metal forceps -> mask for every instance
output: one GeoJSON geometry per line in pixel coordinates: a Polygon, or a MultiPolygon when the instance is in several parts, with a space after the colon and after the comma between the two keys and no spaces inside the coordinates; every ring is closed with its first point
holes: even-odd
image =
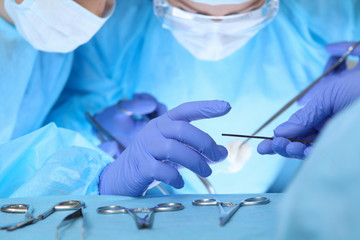
{"type": "Polygon", "coordinates": [[[270,199],[265,197],[251,197],[253,198],[248,198],[239,203],[227,202],[222,202],[215,199],[198,199],[193,201],[191,205],[198,206],[218,206],[220,213],[220,226],[224,226],[231,218],[237,211],[240,207],[244,206],[248,206],[261,205],[268,204],[270,201],[270,199]],[[232,207],[229,211],[225,211],[224,207],[232,207]]]}
{"type": "MultiPolygon", "coordinates": [[[[33,208],[30,206],[32,205],[24,204],[9,204],[1,206],[1,211],[7,213],[17,213],[15,214],[25,213],[25,220],[20,222],[21,223],[24,222],[28,222],[28,224],[31,224],[32,221],[36,221],[35,220],[33,216],[33,208]]],[[[20,223],[18,223],[13,223],[15,224],[10,224],[3,226],[0,227],[0,230],[4,230],[11,231],[15,229],[12,229],[20,223]]]]}
{"type": "Polygon", "coordinates": [[[81,201],[71,200],[69,201],[64,201],[59,203],[55,205],[51,208],[37,217],[32,219],[26,220],[8,228],[6,229],[9,231],[15,230],[22,227],[35,223],[41,220],[43,220],[53,213],[58,210],[62,211],[67,210],[76,210],[80,208],[85,206],[85,203],[81,201]]]}
{"type": "Polygon", "coordinates": [[[184,206],[180,203],[161,203],[151,208],[140,208],[130,209],[120,206],[109,206],[99,207],[97,210],[98,213],[105,214],[118,214],[127,213],[133,217],[135,221],[138,228],[141,229],[147,229],[152,227],[154,220],[154,214],[155,212],[159,212],[178,211],[184,209],[184,206]],[[137,213],[149,213],[144,217],[142,218],[137,215],[137,213]]]}

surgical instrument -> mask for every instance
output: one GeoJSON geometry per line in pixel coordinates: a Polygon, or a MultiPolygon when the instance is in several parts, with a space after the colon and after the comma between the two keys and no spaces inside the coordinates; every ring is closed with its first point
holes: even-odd
{"type": "MultiPolygon", "coordinates": [[[[2,206],[1,209],[2,212],[11,213],[17,213],[17,214],[21,213],[25,213],[25,220],[20,222],[21,223],[25,221],[30,223],[30,222],[35,221],[34,217],[33,216],[33,207],[32,209],[31,205],[25,204],[8,204],[2,206]]],[[[15,224],[10,224],[3,226],[0,227],[0,230],[6,230],[11,231],[12,227],[16,226],[20,223],[13,223],[15,224]]]]}
{"type": "Polygon", "coordinates": [[[60,229],[65,227],[73,223],[76,219],[80,218],[82,219],[81,238],[83,240],[85,239],[85,224],[86,226],[85,218],[83,212],[83,208],[86,206],[81,206],[74,212],[65,217],[57,227],[56,230],[56,239],[59,240],[60,238],[60,229]]]}
{"type": "Polygon", "coordinates": [[[108,131],[100,125],[96,119],[88,112],[86,112],[86,116],[87,116],[90,122],[97,131],[101,142],[105,142],[106,141],[104,135],[111,141],[117,142],[116,143],[120,151],[122,152],[125,150],[125,146],[119,141],[108,131]]]}
{"type": "MultiPolygon", "coordinates": [[[[222,136],[238,137],[243,138],[248,138],[263,139],[267,139],[272,140],[275,138],[273,137],[256,136],[245,135],[231,134],[222,134],[222,136]]],[[[314,141],[305,140],[291,139],[287,139],[293,142],[310,143],[314,143],[314,141]]]]}
{"type": "MultiPolygon", "coordinates": [[[[347,51],[339,58],[337,62],[328,69],[319,77],[315,80],[307,87],[292,99],[286,104],[269,119],[254,132],[251,136],[254,136],[267,126],[279,116],[286,110],[302,97],[311,89],[324,77],[327,75],[345,61],[347,57],[351,54],[356,47],[360,45],[360,41],[358,41],[347,49],[347,51]]],[[[248,138],[238,147],[240,148],[252,138],[248,138]]]]}
{"type": "Polygon", "coordinates": [[[41,220],[42,220],[46,218],[53,213],[58,210],[62,211],[67,210],[76,210],[81,207],[84,207],[85,205],[86,204],[82,201],[72,200],[68,201],[64,201],[59,203],[55,205],[51,208],[42,214],[37,217],[41,220]]]}
{"type": "Polygon", "coordinates": [[[198,199],[193,201],[192,204],[195,206],[218,206],[220,213],[220,226],[224,226],[231,218],[237,211],[240,207],[245,206],[250,206],[268,204],[270,201],[270,199],[265,197],[251,197],[253,198],[248,198],[239,203],[227,202],[222,202],[215,199],[198,199]],[[232,207],[229,211],[225,211],[224,207],[232,207]]]}
{"type": "Polygon", "coordinates": [[[81,207],[85,207],[85,203],[81,201],[71,200],[69,201],[64,201],[57,204],[48,210],[37,217],[32,219],[26,220],[15,225],[7,228],[8,231],[12,231],[17,229],[28,225],[33,224],[41,220],[43,220],[53,213],[58,210],[62,211],[67,210],[76,210],[81,207]]]}
{"type": "Polygon", "coordinates": [[[154,213],[157,212],[178,211],[184,209],[184,206],[180,203],[161,203],[151,208],[138,208],[130,209],[120,206],[107,206],[99,207],[97,210],[98,213],[105,214],[118,214],[127,213],[132,216],[135,221],[138,228],[138,229],[142,229],[151,228],[153,224],[154,220],[154,213]],[[137,215],[137,213],[147,213],[147,215],[146,216],[142,218],[137,215]]]}

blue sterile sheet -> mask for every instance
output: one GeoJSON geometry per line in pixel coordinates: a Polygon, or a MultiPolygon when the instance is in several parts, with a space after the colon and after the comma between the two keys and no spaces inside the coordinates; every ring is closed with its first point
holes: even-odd
{"type": "MultiPolygon", "coordinates": [[[[169,239],[173,240],[182,239],[274,239],[276,232],[278,204],[282,198],[282,194],[242,194],[240,195],[178,195],[136,198],[113,196],[56,196],[36,198],[0,199],[0,205],[15,203],[31,204],[34,209],[34,215],[37,216],[58,202],[69,200],[84,200],[86,204],[84,211],[86,224],[85,239],[169,239]],[[97,214],[96,209],[101,206],[118,205],[129,208],[152,207],[159,203],[180,202],[186,207],[180,211],[155,213],[153,229],[138,230],[134,221],[128,214],[97,214]],[[192,206],[192,200],[203,198],[215,198],[221,201],[230,201],[239,202],[247,197],[264,196],[270,198],[271,202],[265,205],[249,206],[242,207],[224,227],[219,227],[219,212],[217,206],[192,206]]],[[[0,231],[0,239],[32,239],[56,239],[56,228],[63,218],[68,215],[70,211],[57,211],[44,220],[37,223],[12,232],[0,231]]],[[[70,226],[60,231],[60,239],[81,239],[81,228],[82,222],[79,218],[70,226]]],[[[24,215],[0,212],[0,225],[16,222],[24,219],[24,215]]]]}

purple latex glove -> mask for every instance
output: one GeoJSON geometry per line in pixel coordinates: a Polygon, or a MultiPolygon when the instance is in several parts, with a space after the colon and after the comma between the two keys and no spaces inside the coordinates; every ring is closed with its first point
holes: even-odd
{"type": "MultiPolygon", "coordinates": [[[[298,101],[298,104],[302,106],[304,105],[312,99],[324,88],[330,83],[339,79],[339,74],[340,76],[345,69],[346,71],[346,63],[345,61],[330,73],[321,80],[298,101]]],[[[326,51],[331,55],[325,67],[325,71],[324,72],[334,65],[339,59],[347,50],[351,46],[356,42],[339,42],[341,43],[330,44],[325,47],[326,51]]],[[[360,56],[360,48],[359,46],[350,54],[353,56],[360,56]]]]}
{"type": "Polygon", "coordinates": [[[139,196],[143,194],[151,183],[155,180],[166,183],[178,189],[184,187],[184,182],[176,167],[165,162],[175,163],[189,169],[195,173],[203,177],[209,176],[213,172],[206,161],[217,162],[224,160],[227,156],[227,151],[225,147],[216,144],[214,140],[206,133],[191,125],[190,122],[196,120],[218,117],[224,115],[230,111],[231,107],[226,101],[209,101],[191,102],[183,104],[152,120],[140,131],[132,142],[121,155],[117,160],[107,166],[101,175],[99,184],[100,194],[104,194],[134,196],[139,196]]]}
{"type": "MultiPolygon", "coordinates": [[[[303,159],[307,156],[311,149],[311,145],[297,142],[290,142],[287,138],[301,139],[306,140],[314,140],[326,122],[341,110],[353,103],[356,99],[360,97],[360,63],[354,68],[349,70],[345,70],[332,75],[338,79],[328,84],[324,89],[320,90],[318,94],[304,107],[291,116],[288,121],[278,126],[274,131],[275,136],[274,140],[265,140],[258,145],[258,152],[261,154],[274,154],[276,153],[289,158],[303,159]]],[[[334,55],[338,54],[339,55],[346,51],[349,45],[341,43],[340,44],[331,46],[334,55]]],[[[360,48],[354,53],[360,55],[360,48]]]]}
{"type": "MultiPolygon", "coordinates": [[[[165,113],[166,111],[166,106],[158,102],[155,98],[148,94],[135,94],[132,100],[123,100],[112,106],[106,109],[101,113],[94,116],[95,120],[105,129],[110,133],[125,147],[134,139],[135,134],[141,130],[150,120],[165,113]]],[[[114,157],[118,156],[120,152],[115,142],[105,142],[99,146],[102,150],[114,157]]]]}

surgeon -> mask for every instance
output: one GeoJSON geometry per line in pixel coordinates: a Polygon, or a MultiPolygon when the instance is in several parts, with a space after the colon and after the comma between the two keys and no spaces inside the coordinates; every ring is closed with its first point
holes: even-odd
{"type": "MultiPolygon", "coordinates": [[[[278,154],[289,158],[302,159],[306,158],[312,148],[311,144],[306,144],[298,142],[292,142],[287,138],[315,140],[325,124],[337,114],[349,106],[360,97],[360,86],[359,82],[360,76],[360,67],[359,62],[353,69],[347,69],[344,63],[336,69],[331,72],[326,78],[322,80],[322,86],[317,92],[315,96],[302,108],[293,114],[289,120],[280,125],[274,130],[275,140],[266,140],[259,144],[258,151],[261,154],[278,154]]],[[[327,46],[327,51],[333,56],[329,62],[329,65],[334,64],[348,48],[354,44],[353,42],[343,42],[345,43],[332,44],[327,46]]],[[[354,49],[352,55],[360,57],[360,46],[354,49]]],[[[340,130],[333,128],[334,134],[340,130]]],[[[339,146],[339,151],[342,151],[339,146]]]]}
{"type": "MultiPolygon", "coordinates": [[[[2,20],[4,40],[0,45],[7,51],[1,60],[8,65],[2,69],[5,79],[1,89],[6,92],[2,106],[4,127],[1,137],[0,154],[1,159],[0,174],[1,187],[0,197],[38,196],[60,194],[98,194],[100,188],[103,195],[108,193],[135,196],[143,194],[151,183],[158,180],[178,188],[183,187],[182,177],[177,173],[178,163],[204,177],[212,174],[208,163],[215,163],[226,158],[227,152],[223,146],[217,145],[210,136],[189,124],[190,121],[221,116],[230,110],[229,103],[222,101],[208,101],[187,103],[166,113],[166,108],[160,111],[161,105],[149,95],[138,95],[143,101],[140,108],[146,108],[145,104],[155,106],[154,120],[140,133],[131,146],[111,165],[111,158],[76,132],[56,127],[53,123],[43,127],[44,118],[55,102],[68,78],[73,58],[72,51],[89,40],[112,14],[114,1],[56,1],[52,2],[37,0],[17,1],[6,0],[2,13],[7,22],[2,20]],[[126,177],[130,172],[133,178],[114,185],[118,177],[126,177]],[[157,141],[162,141],[161,145],[154,145],[154,134],[158,135],[157,141]],[[172,161],[173,165],[160,162],[161,158],[172,161]],[[11,89],[10,83],[14,78],[16,82],[11,89]],[[181,134],[184,127],[187,134],[181,134]],[[141,155],[148,152],[147,158],[141,155]],[[163,113],[161,118],[155,117],[163,113]],[[136,183],[138,187],[134,190],[136,183]]],[[[126,105],[139,105],[137,97],[135,99],[123,102],[125,110],[129,110],[126,105]]],[[[122,112],[123,123],[138,123],[133,119],[122,112]]],[[[140,109],[129,107],[132,111],[140,109]]]]}
{"type": "Polygon", "coordinates": [[[2,118],[2,127],[0,131],[0,144],[16,138],[39,128],[48,112],[56,101],[68,78],[73,60],[73,50],[90,40],[93,35],[98,31],[108,18],[109,8],[113,3],[107,0],[79,1],[64,1],[60,0],[52,1],[36,0],[0,0],[0,31],[1,35],[0,48],[1,95],[2,106],[0,110],[2,118]]]}
{"type": "MultiPolygon", "coordinates": [[[[90,42],[76,50],[75,61],[69,80],[56,106],[48,116],[47,121],[54,121],[57,125],[76,130],[93,142],[97,142],[92,133],[92,127],[86,118],[85,111],[95,114],[115,104],[122,99],[131,99],[136,93],[148,93],[171,109],[185,102],[212,99],[221,99],[230,103],[232,111],[224,117],[207,121],[193,122],[195,126],[212,136],[217,144],[232,146],[228,160],[212,166],[212,175],[208,178],[218,193],[261,192],[281,192],[301,163],[275,155],[264,157],[250,152],[248,159],[233,157],[244,155],[237,152],[239,142],[234,139],[221,137],[221,133],[237,133],[250,134],[283,105],[322,73],[329,56],[324,47],[330,43],[344,41],[354,41],[360,37],[359,33],[360,21],[357,12],[360,6],[360,2],[356,0],[343,1],[331,0],[325,2],[320,0],[222,0],[133,0],[131,1],[118,1],[113,15],[90,42]]],[[[131,171],[125,176],[115,174],[118,169],[126,167],[127,161],[112,164],[103,174],[104,182],[99,185],[105,192],[122,193],[115,186],[139,177],[137,172],[131,171]],[[113,172],[113,180],[106,176],[113,172]]],[[[170,189],[172,193],[206,193],[206,189],[193,173],[182,169],[181,174],[185,184],[181,190],[170,189]]],[[[288,118],[298,107],[294,107],[261,133],[270,136],[273,128],[288,118]]],[[[145,177],[139,179],[140,185],[132,186],[127,192],[133,194],[141,192],[150,181],[145,177]]],[[[145,131],[149,139],[154,139],[154,143],[161,145],[161,141],[155,143],[157,131],[145,131]]],[[[121,131],[122,125],[113,120],[113,126],[109,127],[121,131]]],[[[125,150],[131,160],[131,151],[144,148],[129,147],[125,150]]],[[[247,149],[256,148],[257,142],[251,141],[247,149]]],[[[130,144],[138,145],[139,140],[132,140],[130,144]]]]}
{"type": "Polygon", "coordinates": [[[65,194],[74,192],[81,193],[96,191],[91,189],[92,184],[96,186],[99,173],[111,160],[94,146],[85,139],[75,132],[59,128],[52,124],[44,126],[44,119],[56,102],[68,79],[73,61],[73,50],[89,41],[111,15],[114,4],[112,0],[78,0],[74,1],[68,0],[0,0],[0,103],[0,120],[1,124],[0,135],[0,199],[12,196],[47,195],[52,191],[65,194]],[[67,185],[77,183],[77,188],[70,190],[67,185]],[[93,168],[89,168],[92,162],[96,162],[93,168]],[[82,160],[84,155],[88,161],[82,160]],[[77,170],[78,175],[72,173],[77,170]],[[76,168],[72,167],[76,162],[76,168]]]}

